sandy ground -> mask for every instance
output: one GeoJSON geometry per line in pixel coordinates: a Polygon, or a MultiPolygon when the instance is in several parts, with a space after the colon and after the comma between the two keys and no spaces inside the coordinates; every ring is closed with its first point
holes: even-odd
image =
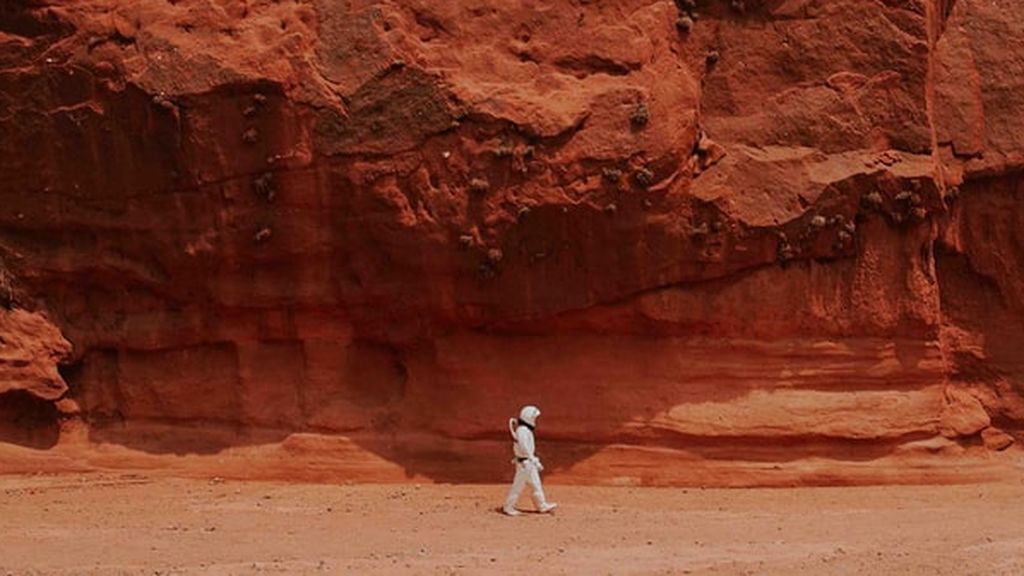
{"type": "Polygon", "coordinates": [[[556,514],[506,518],[495,510],[505,486],[407,485],[318,485],[173,479],[134,474],[0,476],[0,574],[485,574],[1024,574],[1024,483],[961,486],[728,490],[616,488],[549,486],[550,496],[562,505],[556,514]]]}

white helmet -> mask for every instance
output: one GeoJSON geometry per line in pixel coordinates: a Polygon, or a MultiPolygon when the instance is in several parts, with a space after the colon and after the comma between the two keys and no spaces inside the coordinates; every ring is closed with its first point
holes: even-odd
{"type": "Polygon", "coordinates": [[[522,408],[519,415],[519,420],[531,426],[536,426],[536,418],[540,416],[541,412],[536,406],[529,405],[522,408]]]}

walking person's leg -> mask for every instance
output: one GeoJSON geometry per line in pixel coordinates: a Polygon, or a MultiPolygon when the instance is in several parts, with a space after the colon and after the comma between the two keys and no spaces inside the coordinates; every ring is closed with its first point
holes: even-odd
{"type": "Polygon", "coordinates": [[[551,511],[558,505],[556,504],[547,502],[540,477],[539,471],[536,465],[528,462],[524,467],[527,471],[528,482],[531,486],[533,491],[532,496],[533,501],[538,511],[544,513],[551,511]]]}
{"type": "Polygon", "coordinates": [[[529,475],[527,472],[523,463],[517,463],[515,476],[504,505],[503,512],[508,515],[513,516],[519,515],[519,511],[516,508],[516,504],[528,480],[529,475]]]}

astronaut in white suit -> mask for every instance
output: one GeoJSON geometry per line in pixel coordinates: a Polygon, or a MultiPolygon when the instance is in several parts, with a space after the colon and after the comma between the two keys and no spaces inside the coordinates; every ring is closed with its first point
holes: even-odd
{"type": "Polygon", "coordinates": [[[515,506],[526,484],[530,484],[532,491],[532,499],[539,513],[547,513],[556,508],[557,504],[547,502],[544,493],[539,472],[544,468],[535,453],[535,443],[534,430],[537,418],[540,414],[540,410],[534,406],[524,406],[520,412],[519,418],[510,418],[509,423],[509,429],[514,441],[513,448],[516,471],[514,479],[503,508],[503,512],[510,516],[516,516],[520,514],[515,506]]]}

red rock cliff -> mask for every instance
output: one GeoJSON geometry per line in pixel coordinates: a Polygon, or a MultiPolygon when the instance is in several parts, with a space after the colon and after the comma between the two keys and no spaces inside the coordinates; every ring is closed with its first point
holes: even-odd
{"type": "Polygon", "coordinates": [[[0,407],[6,462],[28,466],[59,453],[62,465],[155,465],[239,460],[234,474],[374,479],[501,480],[508,471],[504,421],[526,401],[541,405],[541,448],[552,472],[566,481],[751,484],[941,481],[989,476],[1019,452],[1009,446],[1024,433],[1024,7],[1018,0],[481,1],[415,0],[7,0],[0,8],[0,407]]]}

